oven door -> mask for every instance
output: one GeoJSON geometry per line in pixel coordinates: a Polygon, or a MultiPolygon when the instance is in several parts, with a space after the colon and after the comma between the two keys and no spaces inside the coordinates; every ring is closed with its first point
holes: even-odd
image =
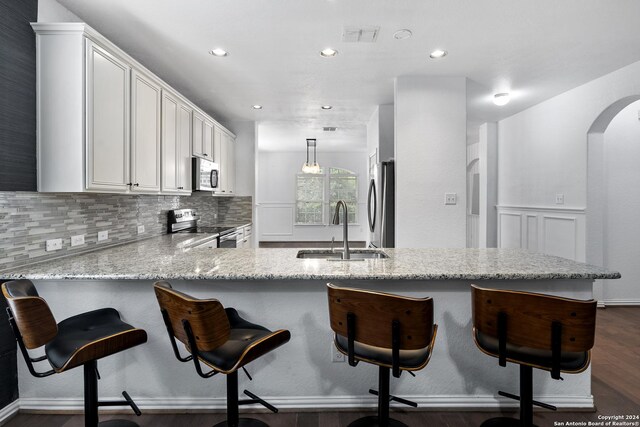
{"type": "Polygon", "coordinates": [[[219,245],[220,248],[236,248],[237,246],[237,241],[239,233],[236,232],[238,231],[233,231],[233,232],[220,236],[219,245]]]}

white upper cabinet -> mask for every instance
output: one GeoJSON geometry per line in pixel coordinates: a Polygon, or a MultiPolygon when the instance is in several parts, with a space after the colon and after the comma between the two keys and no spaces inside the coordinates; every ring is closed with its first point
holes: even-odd
{"type": "MultiPolygon", "coordinates": [[[[84,23],[33,23],[32,27],[36,33],[37,91],[37,142],[38,192],[91,192],[169,194],[189,194],[191,190],[191,156],[198,156],[221,163],[228,163],[227,154],[224,160],[215,160],[216,131],[228,134],[216,121],[195,107],[155,75],[84,23]]],[[[227,177],[224,185],[229,186],[227,177]]]]}
{"type": "Polygon", "coordinates": [[[161,87],[149,77],[133,69],[132,74],[132,92],[131,97],[132,101],[131,130],[131,190],[135,192],[160,192],[160,122],[161,100],[161,87]]]}
{"type": "Polygon", "coordinates": [[[235,138],[231,135],[216,126],[215,135],[214,157],[219,166],[219,187],[214,193],[224,195],[231,195],[235,194],[235,138]]]}
{"type": "Polygon", "coordinates": [[[162,95],[162,188],[162,193],[184,193],[189,194],[191,190],[190,161],[191,157],[191,108],[179,100],[178,96],[164,89],[162,95]]]}
{"type": "Polygon", "coordinates": [[[130,153],[129,116],[129,88],[130,68],[127,64],[90,42],[87,42],[87,101],[86,105],[87,117],[87,189],[92,190],[115,191],[127,191],[130,179],[129,157],[130,153]]]}

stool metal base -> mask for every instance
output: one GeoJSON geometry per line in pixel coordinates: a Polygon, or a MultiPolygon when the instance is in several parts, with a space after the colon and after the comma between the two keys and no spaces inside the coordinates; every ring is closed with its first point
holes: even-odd
{"type": "MultiPolygon", "coordinates": [[[[368,416],[356,420],[349,424],[348,427],[380,427],[383,425],[380,424],[377,416],[368,416]]],[[[407,425],[397,420],[389,418],[387,427],[408,427],[407,425]]]]}
{"type": "MultiPolygon", "coordinates": [[[[522,425],[520,420],[515,418],[505,417],[498,417],[492,418],[487,420],[482,423],[480,427],[521,427],[522,425]]],[[[538,426],[531,424],[531,427],[538,427],[538,426]]]]}
{"type": "Polygon", "coordinates": [[[260,420],[249,418],[240,418],[237,424],[233,425],[228,422],[229,421],[224,421],[215,425],[214,427],[269,427],[269,425],[260,420]]]}
{"type": "Polygon", "coordinates": [[[110,421],[105,421],[98,423],[98,427],[138,427],[140,426],[136,423],[128,420],[108,420],[110,421]]]}

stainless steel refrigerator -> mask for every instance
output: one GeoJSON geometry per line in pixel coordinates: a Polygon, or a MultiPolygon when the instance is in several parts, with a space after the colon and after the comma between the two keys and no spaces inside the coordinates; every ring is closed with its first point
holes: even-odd
{"type": "Polygon", "coordinates": [[[395,217],[394,213],[395,195],[395,184],[394,161],[387,161],[379,163],[371,168],[367,202],[369,233],[369,247],[382,248],[391,248],[395,247],[395,217]]]}

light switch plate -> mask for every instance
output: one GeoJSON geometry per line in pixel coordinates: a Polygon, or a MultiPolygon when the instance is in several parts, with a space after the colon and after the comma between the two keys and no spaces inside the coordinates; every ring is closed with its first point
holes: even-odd
{"type": "Polygon", "coordinates": [[[54,251],[62,249],[62,239],[52,239],[46,241],[46,250],[47,252],[54,251]]]}
{"type": "Polygon", "coordinates": [[[77,235],[71,237],[71,245],[72,247],[81,245],[85,243],[84,235],[77,235]]]}
{"type": "Polygon", "coordinates": [[[102,231],[98,232],[98,241],[103,241],[108,239],[108,231],[102,231]]]}
{"type": "Polygon", "coordinates": [[[457,193],[445,193],[445,205],[456,205],[457,203],[457,193]]]}
{"type": "Polygon", "coordinates": [[[562,205],[564,204],[564,194],[560,193],[557,193],[555,197],[555,204],[562,205]]]}
{"type": "Polygon", "coordinates": [[[138,225],[137,230],[139,235],[140,234],[141,234],[145,232],[145,226],[143,225],[138,225]]]}

